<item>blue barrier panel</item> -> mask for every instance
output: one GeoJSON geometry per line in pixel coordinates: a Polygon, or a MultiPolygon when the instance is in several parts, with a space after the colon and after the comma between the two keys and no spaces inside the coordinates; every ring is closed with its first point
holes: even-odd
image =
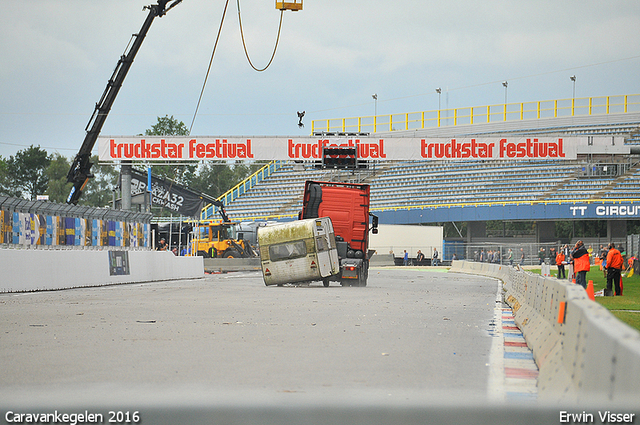
{"type": "Polygon", "coordinates": [[[75,218],[75,226],[74,241],[73,245],[75,246],[79,246],[84,245],[82,242],[83,232],[81,220],[80,218],[75,218]]]}
{"type": "Polygon", "coordinates": [[[91,245],[94,246],[100,246],[100,220],[94,219],[90,222],[92,223],[91,232],[91,245]]]}
{"type": "Polygon", "coordinates": [[[108,246],[116,246],[116,224],[114,221],[110,220],[108,222],[108,246]]]}
{"type": "Polygon", "coordinates": [[[13,226],[12,243],[15,244],[19,244],[20,242],[20,236],[21,232],[20,225],[20,220],[19,213],[15,212],[13,214],[13,226]]]}
{"type": "Polygon", "coordinates": [[[68,246],[72,246],[74,245],[75,235],[75,219],[70,217],[66,217],[64,218],[65,224],[65,242],[64,244],[68,246]]]}

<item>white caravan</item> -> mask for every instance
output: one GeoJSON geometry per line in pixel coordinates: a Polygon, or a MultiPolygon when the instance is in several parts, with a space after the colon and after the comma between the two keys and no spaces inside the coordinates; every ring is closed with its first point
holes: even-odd
{"type": "Polygon", "coordinates": [[[294,221],[277,225],[258,228],[258,241],[260,248],[261,264],[265,285],[279,285],[323,280],[324,287],[329,285],[329,276],[339,273],[339,263],[334,231],[330,218],[326,217],[317,218],[294,221]]]}

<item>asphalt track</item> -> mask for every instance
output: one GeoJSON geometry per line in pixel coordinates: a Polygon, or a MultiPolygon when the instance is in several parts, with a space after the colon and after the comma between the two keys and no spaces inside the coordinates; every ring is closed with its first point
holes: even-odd
{"type": "Polygon", "coordinates": [[[6,403],[46,403],[55,407],[58,400],[75,400],[79,403],[151,403],[155,400],[177,404],[198,400],[249,397],[284,400],[299,397],[318,400],[364,398],[408,402],[432,399],[488,400],[491,389],[493,329],[495,322],[497,280],[487,278],[409,268],[372,268],[366,288],[341,287],[334,283],[326,289],[321,283],[295,287],[265,287],[258,272],[210,275],[200,280],[160,282],[45,292],[0,295],[0,398],[6,403]]]}

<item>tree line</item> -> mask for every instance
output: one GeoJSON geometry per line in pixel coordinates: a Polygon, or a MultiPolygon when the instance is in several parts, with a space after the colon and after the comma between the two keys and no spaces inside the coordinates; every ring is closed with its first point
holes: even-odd
{"type": "MultiPolygon", "coordinates": [[[[32,145],[6,158],[0,156],[0,195],[24,198],[34,200],[40,195],[48,195],[49,200],[55,202],[65,202],[73,184],[67,182],[67,177],[73,158],[68,158],[57,153],[50,153],[38,146],[32,145]]],[[[201,163],[193,162],[182,165],[152,165],[152,173],[158,177],[170,179],[194,191],[216,198],[262,167],[266,163],[257,161],[252,163],[240,162],[231,163],[226,161],[209,161],[201,163]]],[[[92,168],[93,177],[89,181],[78,204],[96,207],[105,207],[110,205],[119,182],[119,170],[116,165],[100,163],[97,156],[93,156],[91,160],[94,164],[92,168]]],[[[157,117],[157,123],[145,131],[145,135],[152,136],[188,135],[188,130],[183,122],[176,120],[173,116],[157,117]]],[[[133,163],[143,169],[146,169],[146,165],[133,163]]],[[[161,216],[164,211],[154,211],[161,216]]]]}

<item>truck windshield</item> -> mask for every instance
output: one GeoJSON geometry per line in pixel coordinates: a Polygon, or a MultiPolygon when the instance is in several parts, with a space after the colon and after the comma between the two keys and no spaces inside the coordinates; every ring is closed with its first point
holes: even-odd
{"type": "Polygon", "coordinates": [[[269,255],[271,261],[277,261],[297,258],[305,256],[307,253],[306,243],[302,240],[294,241],[273,245],[269,247],[269,255]]]}

